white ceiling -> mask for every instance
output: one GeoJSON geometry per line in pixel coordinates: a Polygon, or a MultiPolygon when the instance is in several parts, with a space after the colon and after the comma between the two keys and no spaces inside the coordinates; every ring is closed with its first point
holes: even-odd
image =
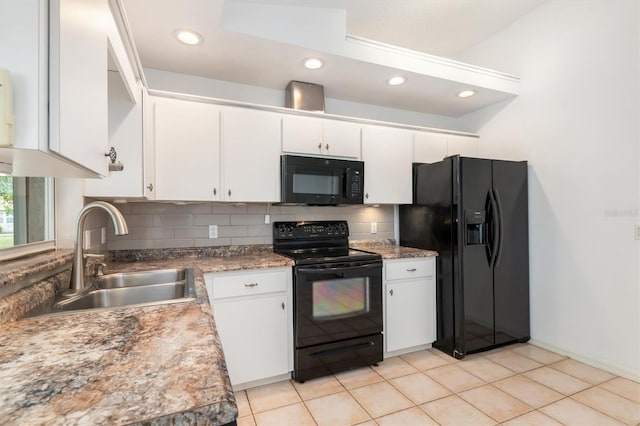
{"type": "MultiPolygon", "coordinates": [[[[451,82],[408,68],[402,69],[398,64],[370,63],[354,56],[313,48],[323,44],[302,42],[307,37],[290,33],[290,39],[265,35],[251,29],[260,19],[265,7],[285,12],[292,7],[317,8],[310,11],[332,13],[334,9],[342,9],[346,15],[346,34],[433,55],[455,59],[456,54],[477,44],[532,10],[546,0],[231,0],[227,0],[227,16],[234,5],[242,6],[246,12],[236,13],[235,20],[246,18],[246,31],[238,30],[242,25],[225,25],[225,0],[122,0],[142,64],[145,67],[282,90],[291,79],[323,84],[327,97],[429,113],[457,116],[511,96],[514,92],[476,87],[479,95],[463,100],[451,95],[472,85],[463,79],[451,82]],[[174,30],[182,28],[194,29],[204,37],[204,44],[195,47],[182,45],[173,36],[174,30]],[[327,63],[323,69],[314,71],[304,69],[301,65],[302,58],[315,55],[323,57],[327,63]],[[391,87],[384,84],[384,79],[398,69],[409,78],[404,86],[391,87]]],[[[272,19],[264,24],[279,25],[272,19]]],[[[288,22],[283,15],[283,24],[288,22]]]]}

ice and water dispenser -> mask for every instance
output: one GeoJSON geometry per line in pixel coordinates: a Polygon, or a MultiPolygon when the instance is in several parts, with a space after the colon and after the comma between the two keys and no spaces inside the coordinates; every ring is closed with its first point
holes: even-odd
{"type": "Polygon", "coordinates": [[[466,245],[484,245],[488,244],[487,234],[488,236],[488,225],[486,221],[486,210],[465,210],[466,237],[465,242],[466,245]]]}

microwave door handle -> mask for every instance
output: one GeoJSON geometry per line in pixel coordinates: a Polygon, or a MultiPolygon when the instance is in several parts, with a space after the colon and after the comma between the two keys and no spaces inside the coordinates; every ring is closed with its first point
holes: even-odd
{"type": "Polygon", "coordinates": [[[352,173],[351,168],[347,168],[345,171],[344,175],[343,184],[343,194],[347,194],[350,186],[351,179],[352,173]]]}

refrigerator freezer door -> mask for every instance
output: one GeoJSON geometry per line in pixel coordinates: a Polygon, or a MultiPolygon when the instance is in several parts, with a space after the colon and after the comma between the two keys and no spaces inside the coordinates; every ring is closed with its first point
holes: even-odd
{"type": "Polygon", "coordinates": [[[462,313],[461,291],[454,292],[454,276],[458,278],[457,236],[454,218],[458,207],[453,204],[454,166],[453,158],[448,158],[440,162],[431,164],[414,164],[413,173],[414,205],[399,205],[399,224],[400,244],[404,246],[435,250],[439,253],[437,260],[436,302],[437,306],[437,339],[434,346],[451,355],[460,348],[456,345],[462,341],[460,332],[461,328],[455,325],[461,323],[462,313]]]}
{"type": "MultiPolygon", "coordinates": [[[[461,283],[464,310],[463,329],[463,354],[473,352],[494,344],[494,309],[493,286],[493,271],[491,267],[486,244],[470,244],[465,241],[460,241],[460,257],[462,274],[461,283]]],[[[482,211],[486,209],[489,203],[489,194],[492,188],[492,160],[462,157],[460,161],[460,201],[462,211],[482,211]]],[[[460,228],[464,229],[474,225],[466,223],[468,218],[460,216],[460,228]]]]}
{"type": "Polygon", "coordinates": [[[494,273],[495,327],[495,333],[496,345],[512,341],[525,341],[529,339],[530,333],[529,307],[528,214],[527,162],[493,161],[493,188],[497,203],[499,207],[502,233],[494,273]]]}

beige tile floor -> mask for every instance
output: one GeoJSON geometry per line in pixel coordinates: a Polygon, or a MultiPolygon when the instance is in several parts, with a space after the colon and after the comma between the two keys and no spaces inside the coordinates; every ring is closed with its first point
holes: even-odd
{"type": "Polygon", "coordinates": [[[434,349],[425,350],[387,359],[377,367],[365,368],[308,381],[303,384],[287,381],[235,392],[239,410],[238,426],[259,425],[496,425],[572,425],[589,426],[612,425],[640,425],[640,383],[620,377],[529,344],[518,344],[456,360],[434,349]]]}

